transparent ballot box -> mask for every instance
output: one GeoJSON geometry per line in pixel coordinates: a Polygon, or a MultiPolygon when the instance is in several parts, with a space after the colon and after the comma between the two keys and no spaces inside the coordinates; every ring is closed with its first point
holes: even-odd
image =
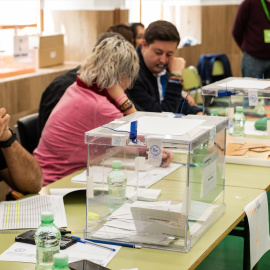
{"type": "Polygon", "coordinates": [[[245,116],[245,136],[267,136],[267,121],[270,120],[270,80],[264,79],[230,77],[202,87],[203,102],[204,112],[212,112],[213,110],[217,111],[219,116],[228,116],[230,120],[230,133],[232,133],[232,123],[237,106],[243,107],[243,112],[245,116]]]}
{"type": "Polygon", "coordinates": [[[139,112],[114,121],[85,133],[85,141],[88,150],[87,165],[87,208],[85,238],[105,242],[113,242],[186,252],[215,222],[225,212],[224,195],[224,181],[225,161],[224,151],[226,143],[226,130],[228,126],[228,118],[224,117],[191,115],[179,117],[171,113],[154,113],[139,112]]]}

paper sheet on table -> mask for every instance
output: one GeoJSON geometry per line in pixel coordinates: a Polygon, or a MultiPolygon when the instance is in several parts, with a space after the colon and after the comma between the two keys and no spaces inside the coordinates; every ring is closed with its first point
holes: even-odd
{"type": "MultiPolygon", "coordinates": [[[[177,169],[183,165],[179,164],[172,163],[167,167],[157,167],[153,166],[146,171],[141,172],[140,170],[139,175],[139,180],[138,186],[142,188],[147,188],[149,187],[177,169]]],[[[107,183],[107,176],[111,170],[111,168],[109,168],[98,166],[92,166],[91,168],[94,180],[94,183],[107,183]]],[[[136,179],[134,175],[134,171],[131,171],[125,170],[128,179],[127,181],[127,185],[136,186],[137,186],[136,179]]],[[[83,171],[82,173],[75,176],[70,180],[73,182],[82,183],[86,183],[86,171],[83,171]]]]}
{"type": "MultiPolygon", "coordinates": [[[[138,134],[145,134],[166,135],[166,134],[173,135],[183,135],[189,132],[195,128],[201,125],[205,120],[192,119],[170,118],[164,118],[152,116],[144,116],[137,119],[138,122],[137,129],[138,134]]],[[[130,131],[130,123],[121,126],[116,129],[117,130],[130,131]]]]}
{"type": "Polygon", "coordinates": [[[255,122],[251,121],[246,121],[245,124],[245,135],[250,135],[263,136],[267,136],[267,131],[257,130],[254,126],[255,122]]]}
{"type": "Polygon", "coordinates": [[[269,159],[270,153],[270,142],[258,141],[253,141],[255,142],[250,141],[242,142],[232,141],[234,142],[228,142],[226,148],[226,155],[229,156],[239,156],[247,158],[254,158],[263,159],[265,160],[269,159]]]}
{"type": "Polygon", "coordinates": [[[181,237],[185,237],[186,221],[186,215],[181,215],[181,207],[177,206],[170,206],[174,209],[155,209],[143,207],[131,207],[131,211],[134,221],[136,228],[136,232],[144,234],[155,234],[160,235],[164,234],[172,236],[181,237]]]}
{"type": "Polygon", "coordinates": [[[266,252],[270,249],[269,227],[268,208],[268,204],[267,195],[265,191],[264,193],[259,196],[245,207],[244,209],[248,218],[249,227],[250,235],[250,264],[252,269],[254,266],[264,254],[266,252]]]}
{"type": "MultiPolygon", "coordinates": [[[[101,265],[106,266],[122,247],[118,246],[106,245],[107,246],[116,249],[116,251],[106,250],[107,249],[97,247],[93,245],[80,243],[77,243],[64,250],[60,250],[60,253],[66,253],[69,258],[69,262],[73,262],[84,259],[88,260],[101,265]]],[[[36,263],[36,246],[34,245],[16,242],[9,248],[0,255],[0,261],[12,261],[25,262],[36,263]]]]}
{"type": "Polygon", "coordinates": [[[36,228],[41,224],[40,218],[41,212],[50,211],[54,213],[55,220],[54,221],[57,227],[67,227],[66,215],[64,205],[63,198],[62,196],[42,195],[39,196],[35,196],[25,199],[14,201],[5,201],[0,203],[0,229],[4,230],[7,229],[17,229],[32,228],[36,228]]]}
{"type": "Polygon", "coordinates": [[[222,83],[217,85],[217,86],[224,87],[230,87],[244,89],[264,89],[268,87],[270,87],[270,81],[265,81],[250,79],[234,79],[226,83],[222,83]]]}
{"type": "MultiPolygon", "coordinates": [[[[161,192],[161,190],[159,189],[149,189],[139,188],[137,192],[137,196],[138,200],[149,201],[156,201],[161,192]]],[[[64,196],[72,192],[74,192],[80,190],[86,190],[86,186],[85,188],[64,188],[50,189],[50,193],[51,195],[55,195],[64,196]]],[[[136,192],[134,187],[126,187],[126,196],[127,198],[131,198],[136,195],[136,192]]],[[[108,185],[101,187],[94,187],[94,190],[101,190],[108,191],[108,185]]]]}

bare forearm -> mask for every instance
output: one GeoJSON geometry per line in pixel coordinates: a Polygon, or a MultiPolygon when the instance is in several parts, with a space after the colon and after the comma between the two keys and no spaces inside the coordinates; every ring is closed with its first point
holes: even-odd
{"type": "Polygon", "coordinates": [[[8,169],[8,175],[6,181],[10,186],[20,192],[25,193],[35,193],[39,192],[43,184],[43,179],[41,169],[36,159],[29,153],[16,141],[9,147],[2,149],[7,165],[8,169]]]}

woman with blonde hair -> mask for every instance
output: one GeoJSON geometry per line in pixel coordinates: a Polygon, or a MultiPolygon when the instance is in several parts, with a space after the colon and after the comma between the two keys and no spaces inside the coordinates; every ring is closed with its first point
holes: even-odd
{"type": "Polygon", "coordinates": [[[78,74],[77,81],[69,87],[52,112],[45,126],[38,146],[34,153],[41,166],[44,178],[44,184],[46,185],[86,166],[87,147],[84,141],[84,132],[95,128],[136,111],[132,103],[127,97],[124,90],[130,86],[136,78],[139,68],[138,57],[132,45],[117,33],[114,37],[106,38],[100,41],[89,56],[82,65],[78,74]]]}

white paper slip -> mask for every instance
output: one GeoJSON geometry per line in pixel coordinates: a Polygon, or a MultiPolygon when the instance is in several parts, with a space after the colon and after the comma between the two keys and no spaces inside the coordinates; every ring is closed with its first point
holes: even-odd
{"type": "Polygon", "coordinates": [[[86,190],[86,187],[82,188],[60,188],[50,189],[50,193],[51,195],[55,195],[64,196],[72,192],[82,190],[86,190]]]}
{"type": "Polygon", "coordinates": [[[268,201],[266,192],[264,192],[244,208],[247,216],[249,225],[250,243],[250,268],[252,269],[259,260],[270,248],[269,228],[268,207],[268,201]]]}
{"type": "Polygon", "coordinates": [[[131,207],[131,212],[134,219],[135,225],[138,233],[147,234],[152,234],[162,235],[162,234],[174,236],[181,237],[185,236],[186,220],[186,216],[181,214],[181,210],[176,212],[174,211],[170,211],[155,209],[147,208],[131,207]]]}
{"type": "Polygon", "coordinates": [[[57,227],[66,227],[67,225],[66,215],[64,206],[63,197],[61,196],[43,195],[38,196],[34,196],[30,198],[14,201],[5,201],[0,203],[0,230],[12,229],[37,228],[41,222],[40,220],[41,212],[50,211],[54,213],[54,222],[57,227]]]}
{"type": "MultiPolygon", "coordinates": [[[[189,132],[195,128],[201,125],[205,120],[192,119],[170,118],[150,116],[144,116],[137,119],[138,123],[138,134],[149,134],[164,135],[168,134],[173,135],[183,135],[189,132]]],[[[126,124],[121,126],[116,130],[130,131],[130,124],[126,124]]]]}
{"type": "MultiPolygon", "coordinates": [[[[139,180],[138,186],[141,188],[147,188],[154,184],[163,178],[182,166],[181,164],[172,163],[167,167],[157,167],[153,166],[149,168],[148,169],[147,171],[139,172],[139,180]]],[[[94,182],[95,183],[103,184],[107,184],[107,176],[111,170],[111,168],[104,168],[100,166],[92,166],[91,168],[93,176],[94,182]]],[[[137,182],[135,177],[134,175],[134,171],[125,171],[127,174],[127,185],[133,186],[137,186],[137,182]]],[[[86,170],[81,173],[75,176],[70,180],[73,182],[82,183],[86,183],[86,170]]]]}
{"type": "MultiPolygon", "coordinates": [[[[121,248],[120,246],[104,245],[112,248],[116,250],[116,251],[107,250],[90,244],[77,243],[64,250],[60,250],[60,253],[67,253],[69,260],[69,262],[73,262],[85,259],[101,265],[106,266],[117,253],[121,248]]],[[[23,262],[36,263],[36,246],[34,245],[16,242],[9,248],[0,255],[0,261],[12,261],[23,262]]]]}
{"type": "MultiPolygon", "coordinates": [[[[161,192],[161,190],[159,189],[151,189],[139,188],[137,191],[137,196],[138,200],[147,201],[156,201],[161,192]]],[[[50,189],[50,194],[53,195],[65,196],[66,195],[73,192],[82,190],[86,190],[86,187],[82,188],[62,188],[50,189]]],[[[127,198],[131,198],[136,195],[136,189],[133,187],[128,187],[130,186],[126,187],[126,196],[127,198]]],[[[99,190],[108,191],[108,185],[106,185],[102,187],[94,187],[94,190],[99,190]]]]}

